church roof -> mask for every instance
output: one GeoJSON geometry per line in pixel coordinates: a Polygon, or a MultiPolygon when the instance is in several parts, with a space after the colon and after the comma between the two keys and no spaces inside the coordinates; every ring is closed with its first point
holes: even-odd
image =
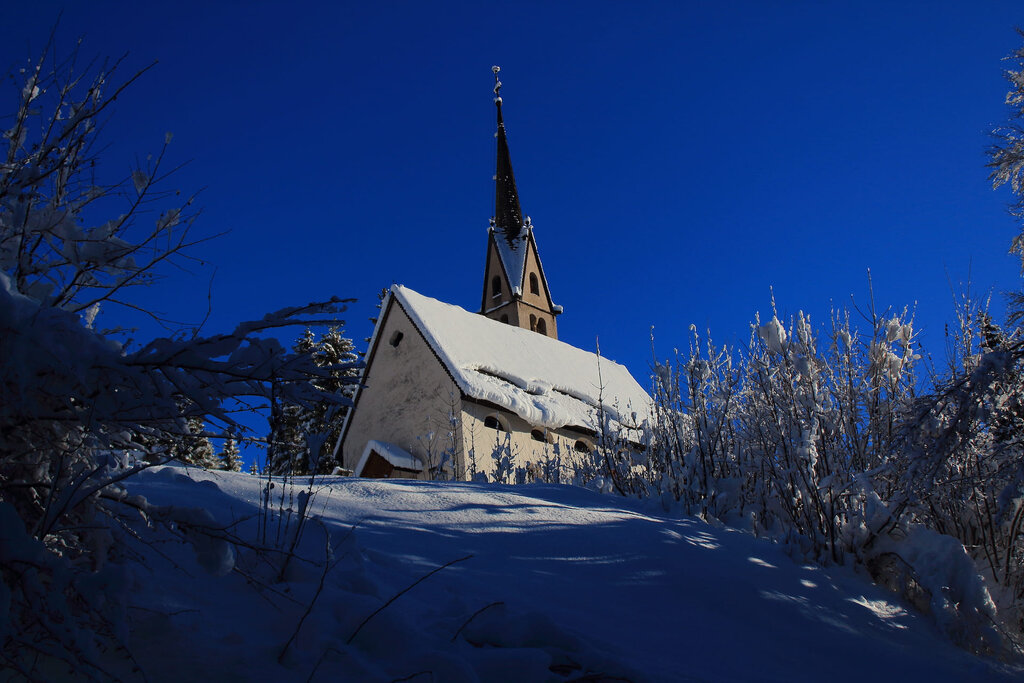
{"type": "Polygon", "coordinates": [[[650,417],[651,399],[625,367],[613,361],[535,332],[501,323],[425,296],[401,285],[394,285],[390,292],[417,327],[465,396],[499,406],[518,415],[531,424],[551,428],[573,426],[596,432],[600,430],[599,407],[615,423],[629,427],[638,426],[650,417]]]}

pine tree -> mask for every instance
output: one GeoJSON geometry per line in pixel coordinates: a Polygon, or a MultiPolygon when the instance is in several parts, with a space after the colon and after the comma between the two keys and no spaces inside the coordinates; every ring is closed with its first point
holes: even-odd
{"type": "Polygon", "coordinates": [[[218,462],[213,445],[209,438],[203,435],[206,429],[205,421],[198,417],[188,417],[187,422],[190,434],[184,437],[178,447],[181,459],[185,462],[208,469],[217,469],[218,462]]]}
{"type": "MultiPolygon", "coordinates": [[[[307,438],[310,432],[311,408],[294,402],[276,402],[272,409],[271,432],[269,436],[267,468],[272,475],[302,475],[309,474],[307,438]]],[[[293,345],[293,351],[298,355],[307,356],[311,361],[316,347],[316,336],[308,327],[293,345]]]]}
{"type": "MultiPolygon", "coordinates": [[[[992,133],[995,141],[988,151],[989,159],[988,166],[992,169],[990,176],[994,189],[1008,184],[1013,194],[1013,202],[1010,207],[1011,214],[1024,220],[1024,127],[1020,126],[1024,118],[1024,47],[1020,47],[1007,58],[1015,67],[1005,71],[1004,75],[1011,85],[1004,102],[1010,107],[1010,120],[992,133]]],[[[1011,251],[1020,257],[1024,269],[1024,222],[1021,222],[1021,232],[1011,242],[1011,251]]],[[[1019,306],[1024,300],[1011,296],[1011,302],[1019,306]]],[[[1018,33],[1024,38],[1024,30],[1018,28],[1018,33]]]]}
{"type": "MultiPolygon", "coordinates": [[[[359,371],[355,364],[359,360],[352,340],[343,336],[340,328],[331,326],[316,345],[313,356],[318,367],[332,367],[330,378],[315,380],[314,385],[322,391],[334,394],[339,393],[348,398],[353,396],[359,371]]],[[[333,456],[334,447],[340,435],[344,419],[348,411],[348,407],[322,402],[314,407],[311,423],[312,429],[326,436],[321,446],[317,470],[322,473],[330,473],[338,464],[333,456]]]]}
{"type": "Polygon", "coordinates": [[[231,435],[225,440],[219,456],[220,464],[220,469],[227,471],[236,472],[241,471],[241,462],[240,452],[235,440],[231,435]]]}
{"type": "MultiPolygon", "coordinates": [[[[378,293],[378,301],[376,308],[378,312],[377,316],[368,319],[375,328],[377,324],[379,315],[381,315],[383,311],[383,305],[390,291],[388,288],[382,288],[378,293]]],[[[368,345],[372,338],[368,337],[363,340],[368,345]]]]}
{"type": "Polygon", "coordinates": [[[200,417],[188,417],[187,422],[189,435],[183,437],[178,447],[183,461],[205,468],[211,469],[216,467],[216,457],[215,450],[211,441],[203,435],[206,425],[200,417]]]}
{"type": "MultiPolygon", "coordinates": [[[[336,465],[333,456],[333,450],[348,408],[326,398],[311,405],[284,403],[275,406],[268,454],[268,466],[272,474],[308,474],[314,467],[317,473],[329,473],[336,465]],[[311,452],[311,447],[316,447],[316,452],[311,452]]],[[[307,355],[316,367],[330,369],[328,375],[311,380],[311,384],[321,393],[339,395],[351,398],[358,370],[355,366],[358,357],[351,339],[344,337],[340,328],[332,327],[318,340],[313,332],[307,328],[293,346],[294,353],[307,355]]]]}
{"type": "Polygon", "coordinates": [[[247,471],[251,475],[258,476],[262,473],[256,460],[254,460],[247,471]]]}
{"type": "Polygon", "coordinates": [[[302,475],[308,473],[306,439],[307,430],[306,423],[306,408],[298,403],[282,402],[272,408],[271,432],[268,438],[267,469],[272,475],[302,475]]]}
{"type": "MultiPolygon", "coordinates": [[[[143,435],[139,440],[145,444],[156,459],[170,458],[185,463],[210,469],[217,468],[217,460],[213,444],[204,434],[206,425],[202,418],[197,416],[189,416],[185,418],[186,431],[182,433],[180,427],[163,429],[156,437],[143,435]]],[[[182,414],[189,412],[187,403],[178,401],[177,405],[182,414]]],[[[175,424],[170,419],[167,424],[175,424]]]]}

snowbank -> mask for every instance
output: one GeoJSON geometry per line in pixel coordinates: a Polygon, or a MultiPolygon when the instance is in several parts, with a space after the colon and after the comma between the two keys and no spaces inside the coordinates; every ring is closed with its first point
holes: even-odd
{"type": "MultiPolygon", "coordinates": [[[[132,578],[132,633],[128,645],[150,681],[193,680],[439,680],[460,682],[541,680],[726,681],[1019,681],[1023,670],[999,666],[954,647],[925,619],[904,608],[888,593],[840,567],[826,570],[794,563],[776,544],[689,518],[673,519],[650,514],[637,503],[567,486],[384,481],[337,477],[318,479],[309,508],[315,517],[296,548],[299,557],[283,580],[265,566],[280,554],[258,555],[240,545],[235,570],[219,579],[202,573],[190,548],[163,544],[133,548],[145,558],[132,578]]],[[[261,492],[269,480],[240,473],[154,468],[128,481],[130,494],[144,495],[152,504],[202,508],[246,543],[255,542],[261,492]]],[[[275,478],[272,498],[288,506],[295,488],[275,478]]]]}

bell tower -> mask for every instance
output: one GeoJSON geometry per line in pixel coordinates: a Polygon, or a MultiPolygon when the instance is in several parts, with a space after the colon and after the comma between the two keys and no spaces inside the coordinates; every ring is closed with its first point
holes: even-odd
{"type": "Polygon", "coordinates": [[[495,65],[492,69],[495,78],[494,97],[497,113],[497,160],[495,177],[495,213],[489,225],[481,314],[498,321],[531,330],[557,339],[556,317],[562,312],[562,308],[553,304],[534,236],[532,223],[529,217],[523,218],[511,163],[505,127],[502,114],[501,82],[498,76],[500,68],[495,65]]]}

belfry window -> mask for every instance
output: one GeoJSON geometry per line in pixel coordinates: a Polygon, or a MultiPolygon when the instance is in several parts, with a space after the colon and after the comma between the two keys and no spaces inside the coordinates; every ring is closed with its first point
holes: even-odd
{"type": "Polygon", "coordinates": [[[500,318],[500,322],[507,324],[509,323],[509,318],[507,314],[502,314],[500,318]]]}
{"type": "Polygon", "coordinates": [[[537,319],[535,315],[531,314],[529,319],[530,321],[530,330],[532,331],[536,331],[537,329],[537,319]]]}
{"type": "Polygon", "coordinates": [[[492,298],[499,298],[502,294],[501,280],[499,276],[493,277],[491,282],[492,294],[492,298]]]}
{"type": "Polygon", "coordinates": [[[547,333],[546,328],[546,324],[545,320],[541,318],[537,320],[536,325],[536,331],[541,334],[546,335],[547,333]]]}
{"type": "Polygon", "coordinates": [[[535,273],[530,273],[529,278],[529,287],[531,294],[539,295],[539,284],[537,276],[535,273]]]}

